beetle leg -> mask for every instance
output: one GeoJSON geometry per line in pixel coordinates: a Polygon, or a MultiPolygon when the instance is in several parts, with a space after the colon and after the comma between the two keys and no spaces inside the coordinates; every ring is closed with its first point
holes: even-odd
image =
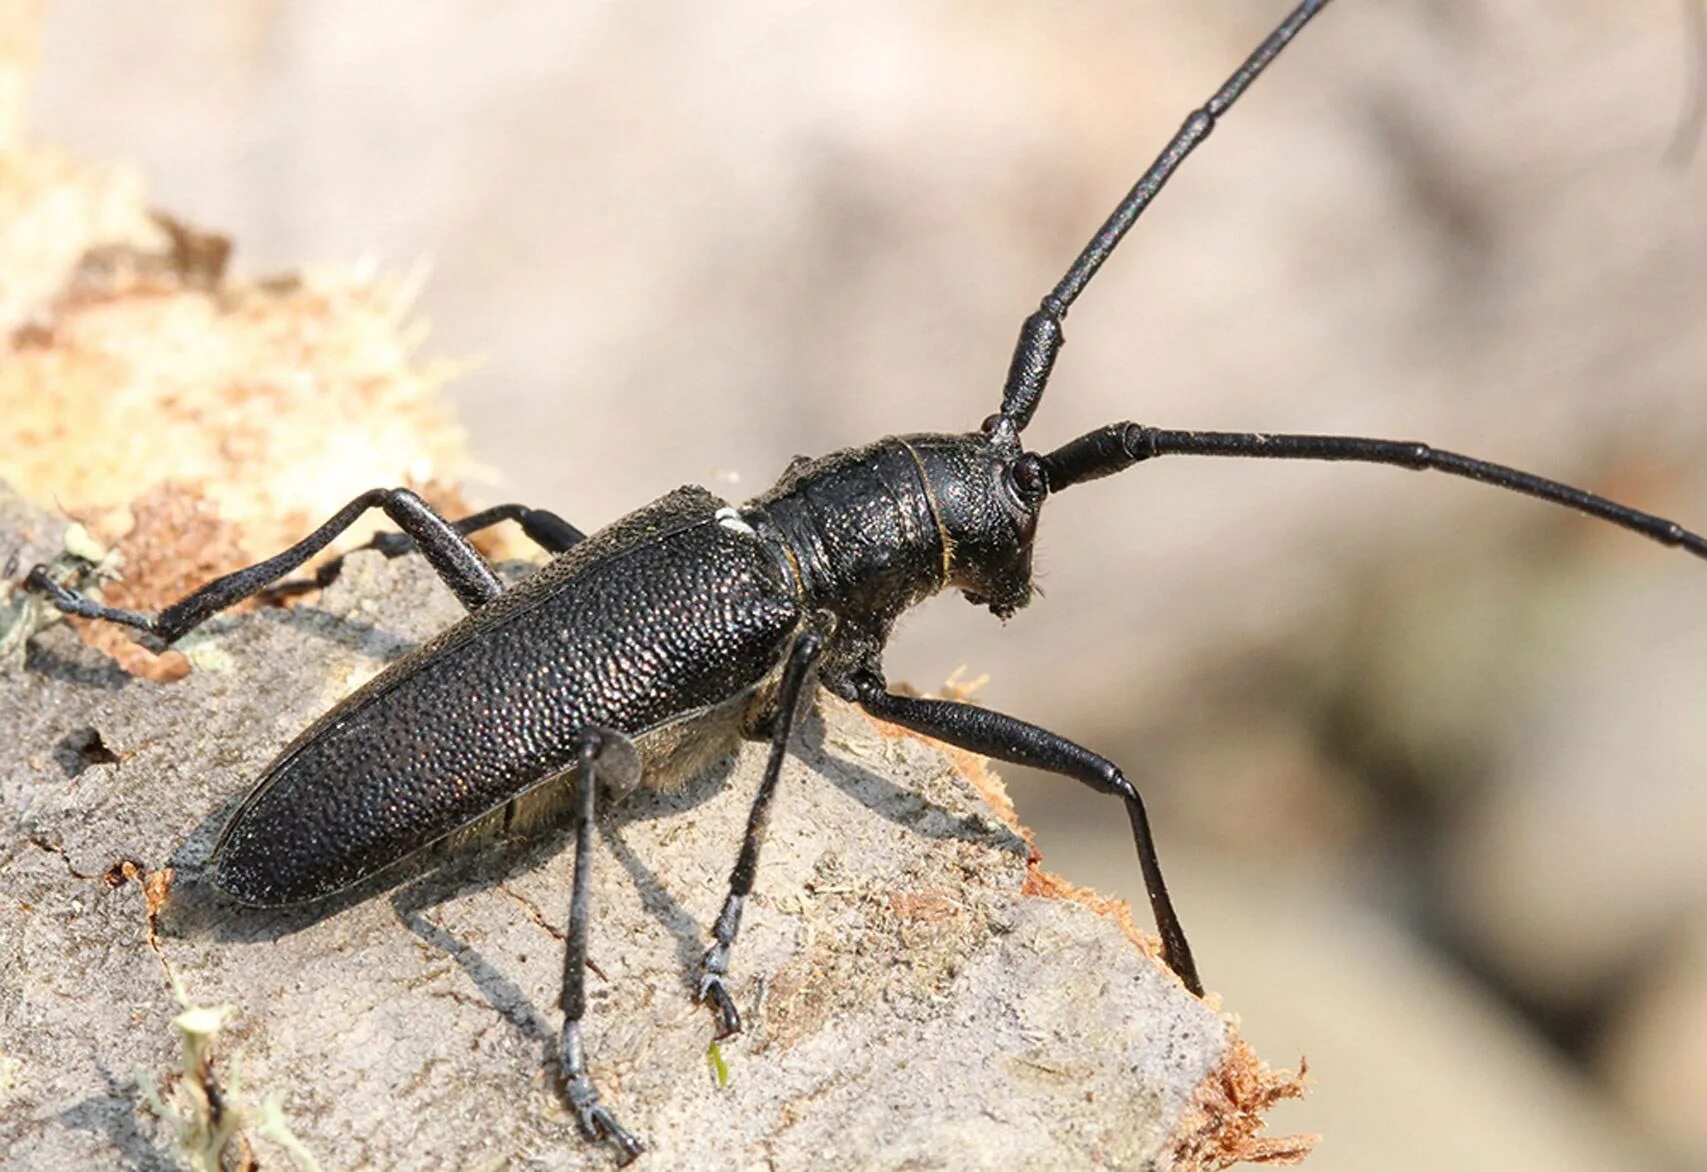
{"type": "Polygon", "coordinates": [[[729,893],[714,926],[713,943],[701,960],[697,999],[711,1005],[719,1018],[718,1039],[740,1033],[741,1021],[733,1000],[725,987],[730,951],[739,929],[744,903],[753,886],[759,853],[766,831],[770,810],[807,675],[822,650],[823,638],[816,631],[806,630],[793,644],[778,692],[776,711],[771,730],[771,753],[750,813],[740,853],[731,875],[729,893]]]}
{"type": "Polygon", "coordinates": [[[851,680],[858,703],[873,716],[988,757],[1065,776],[1124,799],[1155,920],[1161,937],[1164,960],[1194,995],[1202,996],[1203,991],[1189,947],[1163,880],[1148,820],[1140,794],[1113,762],[1056,734],[1013,717],[965,703],[904,697],[888,691],[882,678],[866,672],[851,680]]]}
{"type": "Polygon", "coordinates": [[[436,571],[470,611],[500,595],[503,587],[483,558],[460,532],[413,492],[401,489],[373,489],[354,499],[307,538],[267,560],[216,579],[152,616],[102,605],[51,580],[45,566],[36,566],[25,580],[24,587],[46,596],[58,609],[69,614],[112,621],[141,629],[168,645],[220,611],[263,590],[266,586],[298,567],[329,544],[369,508],[379,507],[417,543],[436,571]]]}
{"type": "Polygon", "coordinates": [[[607,742],[621,735],[590,729],[582,737],[580,749],[580,818],[577,833],[563,982],[560,1001],[565,1017],[560,1044],[560,1060],[564,1091],[584,1136],[589,1140],[610,1139],[620,1151],[621,1162],[626,1164],[644,1151],[644,1144],[618,1124],[608,1109],[604,1107],[588,1073],[581,1033],[581,1022],[586,1010],[585,977],[590,911],[594,822],[598,764],[607,742]]]}
{"type": "MultiPolygon", "coordinates": [[[[465,536],[510,520],[518,522],[527,536],[547,552],[554,555],[565,551],[585,539],[585,533],[550,511],[532,509],[516,502],[492,507],[453,522],[453,529],[465,536]]],[[[324,588],[332,583],[341,572],[346,555],[341,555],[320,566],[312,576],[286,580],[267,587],[264,592],[275,599],[324,588]]],[[[414,551],[418,548],[416,540],[406,533],[380,531],[359,549],[372,549],[391,559],[414,551]]]]}

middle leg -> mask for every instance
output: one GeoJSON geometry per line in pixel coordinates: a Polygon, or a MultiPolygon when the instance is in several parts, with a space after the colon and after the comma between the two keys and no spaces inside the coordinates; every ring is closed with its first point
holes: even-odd
{"type": "Polygon", "coordinates": [[[731,948],[738,932],[745,901],[752,890],[762,841],[805,681],[823,646],[822,636],[808,629],[794,642],[778,693],[770,756],[750,813],[740,854],[731,875],[729,892],[713,930],[713,943],[702,959],[697,999],[711,1005],[719,1019],[718,1040],[741,1032],[740,1016],[725,985],[731,948]]]}

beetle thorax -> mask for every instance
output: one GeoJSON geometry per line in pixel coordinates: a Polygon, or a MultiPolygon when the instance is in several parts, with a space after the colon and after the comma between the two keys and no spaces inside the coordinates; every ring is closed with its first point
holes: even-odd
{"type": "Polygon", "coordinates": [[[863,618],[892,620],[902,609],[941,589],[945,581],[944,541],[916,459],[903,442],[890,439],[811,460],[798,460],[775,488],[753,502],[785,540],[809,607],[831,610],[842,620],[858,623],[863,618]]]}
{"type": "Polygon", "coordinates": [[[824,671],[832,676],[837,665],[874,667],[894,620],[907,608],[951,585],[1004,617],[1030,599],[1030,538],[1036,516],[1013,503],[1005,471],[1012,458],[982,435],[912,435],[795,463],[775,488],[751,503],[783,540],[800,581],[805,605],[834,614],[837,629],[824,671]]]}

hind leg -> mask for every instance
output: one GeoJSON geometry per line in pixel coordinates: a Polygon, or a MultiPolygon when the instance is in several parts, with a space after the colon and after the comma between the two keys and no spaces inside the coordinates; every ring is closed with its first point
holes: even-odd
{"type": "Polygon", "coordinates": [[[461,532],[408,489],[374,489],[356,498],[301,542],[262,562],[218,578],[153,615],[107,607],[50,579],[45,566],[35,566],[25,580],[25,588],[44,595],[63,613],[115,622],[136,628],[169,645],[218,612],[256,594],[321,551],[370,508],[380,508],[405,532],[467,609],[473,610],[501,594],[503,587],[481,555],[461,532]]]}
{"type": "Polygon", "coordinates": [[[560,1001],[565,1017],[560,1044],[561,1073],[564,1091],[584,1136],[590,1140],[608,1139],[618,1148],[620,1161],[626,1164],[644,1151],[644,1143],[621,1127],[602,1102],[588,1072],[580,1028],[586,1012],[585,976],[591,903],[593,836],[599,758],[613,734],[590,729],[583,736],[580,751],[579,812],[563,983],[560,1001]]]}
{"type": "MultiPolygon", "coordinates": [[[[465,536],[511,520],[520,524],[525,534],[543,549],[554,555],[565,551],[585,539],[585,533],[555,514],[515,503],[511,503],[486,509],[451,523],[456,531],[465,536]]],[[[264,593],[273,598],[287,597],[328,586],[340,575],[346,555],[342,555],[325,563],[310,577],[286,580],[266,587],[264,593]]],[[[378,551],[388,559],[414,552],[418,547],[417,541],[406,533],[382,532],[374,535],[366,545],[358,548],[378,551]]]]}

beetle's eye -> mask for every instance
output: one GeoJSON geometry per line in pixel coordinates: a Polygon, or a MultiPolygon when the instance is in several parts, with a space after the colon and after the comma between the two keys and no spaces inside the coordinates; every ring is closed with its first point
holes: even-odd
{"type": "Polygon", "coordinates": [[[1036,506],[1048,492],[1047,478],[1041,461],[1037,456],[1028,453],[1022,456],[1011,465],[1009,475],[1014,488],[1020,499],[1029,506],[1036,506]]]}

